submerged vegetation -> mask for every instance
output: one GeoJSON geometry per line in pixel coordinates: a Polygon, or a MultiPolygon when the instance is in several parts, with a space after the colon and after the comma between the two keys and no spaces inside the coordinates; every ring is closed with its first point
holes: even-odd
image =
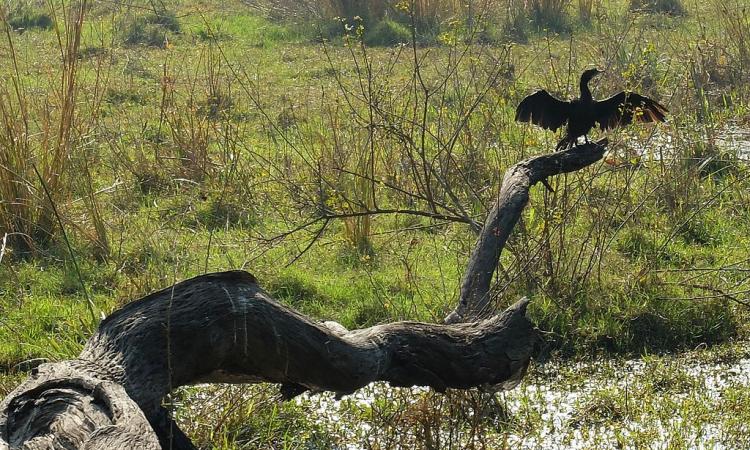
{"type": "MultiPolygon", "coordinates": [[[[0,4],[0,54],[8,63],[0,67],[0,395],[21,381],[15,367],[33,358],[62,359],[75,355],[96,325],[94,318],[150,292],[201,272],[245,268],[274,296],[314,317],[358,328],[392,320],[438,321],[454,306],[463,267],[506,168],[527,157],[553,150],[556,137],[512,120],[517,102],[540,85],[563,98],[577,91],[578,73],[594,64],[607,71],[592,88],[600,98],[627,87],[656,98],[670,110],[669,124],[610,132],[610,150],[603,163],[550,181],[554,192],[537,187],[496,271],[493,306],[500,309],[524,295],[531,297],[530,315],[546,336],[540,358],[671,354],[709,345],[718,356],[729,342],[747,340],[750,309],[750,138],[734,148],[726,145],[728,135],[743,135],[750,127],[750,11],[739,1],[433,1],[229,1],[43,2],[33,0],[0,4]]],[[[226,448],[329,448],[348,438],[365,449],[420,445],[426,448],[482,448],[481,436],[494,435],[499,447],[514,445],[503,438],[541,427],[544,420],[531,393],[499,407],[494,397],[474,392],[445,396],[397,391],[376,396],[368,406],[351,404],[336,418],[310,420],[314,402],[280,403],[266,386],[181,390],[172,399],[176,417],[206,416],[189,430],[201,445],[226,448]],[[454,428],[477,435],[468,440],[445,441],[454,428]],[[345,423],[373,424],[349,433],[345,423]]],[[[564,426],[592,435],[601,423],[642,421],[643,414],[666,419],[657,399],[672,389],[697,394],[699,379],[662,366],[685,358],[649,355],[637,384],[652,393],[641,411],[633,412],[622,385],[588,392],[564,426]]],[[[691,430],[721,420],[728,444],[748,431],[733,411],[750,411],[748,384],[732,384],[712,406],[714,418],[699,399],[669,405],[671,413],[690,417],[691,430]]],[[[608,440],[648,444],[650,434],[608,440]]],[[[546,384],[544,368],[528,383],[546,384]]]]}

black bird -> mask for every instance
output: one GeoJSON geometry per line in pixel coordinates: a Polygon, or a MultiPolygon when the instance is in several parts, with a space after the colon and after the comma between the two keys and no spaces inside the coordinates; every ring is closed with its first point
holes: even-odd
{"type": "Polygon", "coordinates": [[[609,129],[629,124],[634,120],[641,122],[664,122],[668,111],[664,106],[649,98],[636,93],[623,91],[601,101],[594,100],[588,86],[589,80],[603,72],[597,69],[583,71],[580,81],[580,97],[571,101],[563,101],[554,97],[544,90],[540,90],[524,98],[517,107],[515,121],[531,122],[543,128],[555,131],[567,123],[565,135],[556,147],[556,151],[571,147],[576,143],[578,137],[583,136],[588,143],[587,133],[598,123],[602,130],[609,129]]]}

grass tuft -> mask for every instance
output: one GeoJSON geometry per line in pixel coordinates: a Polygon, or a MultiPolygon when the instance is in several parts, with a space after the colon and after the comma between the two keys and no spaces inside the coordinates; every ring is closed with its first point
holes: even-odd
{"type": "Polygon", "coordinates": [[[179,34],[181,31],[181,27],[174,11],[163,9],[144,15],[130,17],[120,24],[122,39],[126,45],[143,45],[162,48],[166,46],[172,36],[179,34]]]}
{"type": "Polygon", "coordinates": [[[410,29],[405,25],[390,19],[385,19],[380,21],[373,27],[365,32],[364,39],[365,43],[372,46],[391,46],[399,44],[405,44],[411,42],[412,36],[410,29]]]}
{"type": "Polygon", "coordinates": [[[629,7],[633,11],[642,11],[650,13],[657,13],[675,16],[684,16],[687,12],[681,1],[682,0],[630,0],[629,7]]]}
{"type": "Polygon", "coordinates": [[[28,0],[21,0],[11,3],[11,8],[6,12],[7,16],[6,18],[8,26],[15,31],[23,32],[34,29],[47,30],[51,29],[54,24],[54,19],[48,12],[43,9],[38,7],[32,2],[28,0]]]}

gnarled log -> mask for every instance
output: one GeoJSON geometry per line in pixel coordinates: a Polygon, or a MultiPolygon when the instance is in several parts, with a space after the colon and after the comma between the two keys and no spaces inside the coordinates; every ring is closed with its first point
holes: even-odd
{"type": "Polygon", "coordinates": [[[0,446],[35,448],[181,448],[193,446],[166,416],[160,405],[164,396],[178,386],[201,382],[282,383],[284,393],[290,397],[305,390],[350,393],[374,381],[386,381],[395,386],[430,386],[437,390],[475,387],[508,388],[517,385],[527,368],[534,343],[534,328],[525,316],[527,300],[521,300],[499,316],[478,322],[448,325],[407,322],[390,323],[353,331],[317,323],[271,298],[247,272],[235,271],[198,276],[131,303],[104,319],[77,359],[40,365],[31,377],[0,403],[0,446]]]}

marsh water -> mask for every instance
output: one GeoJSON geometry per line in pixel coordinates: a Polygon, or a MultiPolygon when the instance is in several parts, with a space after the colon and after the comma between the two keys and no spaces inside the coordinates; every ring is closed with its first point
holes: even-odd
{"type": "MultiPolygon", "coordinates": [[[[422,433],[429,422],[435,427],[430,438],[442,448],[463,448],[470,445],[475,448],[564,449],[650,448],[731,449],[750,448],[750,426],[745,406],[750,390],[750,343],[743,343],[720,352],[705,349],[676,356],[553,362],[534,365],[530,373],[516,389],[493,396],[498,407],[483,410],[486,432],[477,434],[457,429],[449,414],[441,421],[434,418],[411,418],[414,422],[426,421],[421,425],[422,433]]],[[[378,416],[393,421],[397,411],[424,411],[416,405],[427,402],[429,408],[439,409],[444,406],[438,395],[422,388],[394,389],[380,383],[374,383],[339,401],[329,394],[303,395],[295,401],[319,421],[328,422],[331,431],[350,443],[338,448],[355,449],[384,448],[403,448],[396,436],[405,431],[397,426],[390,430],[383,429],[378,416]],[[390,447],[379,441],[391,441],[390,447]]]]}
{"type": "MultiPolygon", "coordinates": [[[[710,148],[709,154],[714,154],[713,158],[720,157],[735,157],[744,161],[750,160],[750,128],[736,124],[730,123],[711,130],[696,131],[689,136],[681,136],[680,139],[687,139],[691,147],[700,148],[699,142],[710,148]]],[[[628,146],[632,146],[640,155],[650,154],[658,159],[673,152],[681,144],[671,135],[657,131],[644,141],[632,140],[628,142],[628,146]]]]}
{"type": "Polygon", "coordinates": [[[720,147],[733,154],[737,154],[740,159],[746,160],[750,160],[750,128],[746,128],[738,126],[728,126],[723,128],[721,133],[717,136],[717,142],[720,147]]]}

